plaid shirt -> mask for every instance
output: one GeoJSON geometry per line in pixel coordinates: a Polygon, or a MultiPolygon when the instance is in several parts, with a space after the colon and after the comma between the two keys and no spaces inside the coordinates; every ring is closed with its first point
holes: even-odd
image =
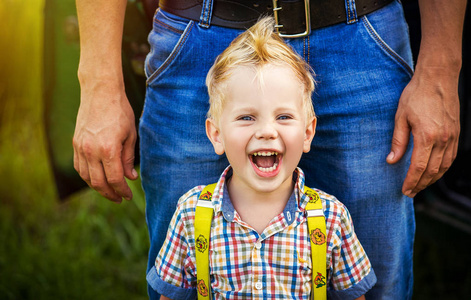
{"type": "MultiPolygon", "coordinates": [[[[221,176],[213,194],[214,217],[212,223],[210,245],[210,261],[211,289],[214,299],[309,299],[311,287],[311,264],[310,245],[305,208],[309,198],[302,193],[304,189],[304,173],[298,168],[294,174],[295,189],[284,210],[270,222],[266,229],[260,234],[241,219],[230,200],[225,182],[233,173],[229,166],[221,176]]],[[[374,285],[376,278],[367,257],[354,232],[350,216],[345,206],[334,197],[316,189],[321,198],[326,219],[327,237],[327,250],[328,290],[329,298],[347,299],[359,297],[374,285]]],[[[196,270],[194,224],[195,208],[200,193],[205,186],[197,186],[180,198],[177,209],[170,224],[166,240],[156,260],[155,267],[151,269],[147,277],[150,285],[160,293],[174,299],[196,299],[196,270]]]]}

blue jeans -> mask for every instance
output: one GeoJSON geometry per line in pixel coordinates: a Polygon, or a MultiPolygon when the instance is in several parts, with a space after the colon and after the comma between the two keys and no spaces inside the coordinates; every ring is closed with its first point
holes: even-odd
{"type": "MultiPolygon", "coordinates": [[[[400,2],[393,3],[350,24],[340,24],[313,31],[308,37],[286,40],[315,70],[318,84],[312,99],[319,122],[311,151],[303,156],[300,165],[305,172],[308,186],[319,188],[334,195],[348,207],[352,216],[356,232],[371,261],[379,282],[366,296],[370,299],[409,299],[412,294],[412,255],[415,225],[412,199],[401,195],[401,187],[410,161],[410,150],[402,161],[393,166],[386,164],[386,157],[390,150],[395,114],[400,95],[413,74],[408,32],[400,2]]],[[[215,154],[205,134],[204,122],[208,106],[205,77],[214,60],[241,31],[215,26],[204,28],[194,22],[158,10],[154,19],[154,28],[149,37],[151,48],[146,64],[148,80],[147,96],[140,124],[141,174],[147,202],[146,212],[151,242],[148,268],[152,267],[156,256],[162,244],[177,201],[186,191],[197,185],[215,182],[228,163],[226,159],[215,154]]],[[[149,288],[150,297],[154,299],[158,296],[149,288]]]]}

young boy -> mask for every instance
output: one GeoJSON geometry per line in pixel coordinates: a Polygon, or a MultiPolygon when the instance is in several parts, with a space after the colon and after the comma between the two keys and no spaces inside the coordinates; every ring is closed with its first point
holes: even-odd
{"type": "MultiPolygon", "coordinates": [[[[310,199],[305,192],[303,171],[296,167],[303,152],[308,152],[315,133],[316,119],[311,100],[314,82],[308,65],[273,32],[274,24],[272,18],[264,18],[237,38],[218,58],[207,76],[210,105],[206,127],[207,134],[217,154],[226,155],[230,165],[222,174],[212,194],[213,216],[208,250],[211,280],[210,291],[215,299],[309,299],[312,289],[311,248],[306,215],[306,206],[310,199]]],[[[316,189],[321,200],[326,224],[326,234],[320,233],[320,244],[327,244],[326,277],[328,297],[334,299],[363,299],[365,294],[377,281],[367,257],[354,232],[348,210],[334,197],[316,189]]],[[[166,240],[147,278],[151,286],[162,295],[162,299],[193,299],[197,298],[195,216],[196,205],[204,186],[197,186],[181,197],[169,228],[166,240]]]]}

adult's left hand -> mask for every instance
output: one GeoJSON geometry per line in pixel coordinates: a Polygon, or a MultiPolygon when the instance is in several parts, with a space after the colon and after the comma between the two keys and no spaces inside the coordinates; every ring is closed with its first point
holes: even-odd
{"type": "Polygon", "coordinates": [[[404,90],[400,98],[395,120],[395,125],[392,142],[391,152],[387,158],[387,162],[393,164],[400,160],[406,151],[411,132],[413,137],[413,148],[410,166],[401,190],[406,196],[413,197],[419,192],[442,177],[445,172],[449,169],[457,154],[460,129],[460,107],[457,89],[458,76],[443,68],[425,68],[417,69],[411,81],[404,90]]]}
{"type": "Polygon", "coordinates": [[[414,146],[412,152],[411,163],[402,188],[402,192],[409,197],[414,197],[417,193],[436,181],[449,169],[457,154],[460,129],[460,108],[458,94],[458,82],[462,61],[462,39],[464,16],[466,9],[467,0],[419,0],[422,39],[415,73],[401,95],[397,109],[391,151],[387,158],[387,162],[392,164],[398,162],[403,156],[406,151],[410,136],[412,132],[414,146]]]}

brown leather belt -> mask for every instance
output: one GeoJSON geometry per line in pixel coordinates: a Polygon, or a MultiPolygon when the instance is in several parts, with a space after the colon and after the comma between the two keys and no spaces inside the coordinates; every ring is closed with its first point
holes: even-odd
{"type": "MultiPolygon", "coordinates": [[[[237,0],[214,0],[210,24],[226,27],[240,29],[245,29],[255,24],[261,15],[275,15],[276,20],[279,33],[283,36],[292,37],[296,37],[300,35],[306,35],[306,29],[316,29],[348,21],[353,21],[357,18],[372,12],[392,2],[394,0],[355,0],[356,8],[356,18],[350,7],[346,8],[345,0],[263,0],[256,1],[237,0]],[[310,13],[306,15],[306,7],[310,13]]],[[[200,20],[203,0],[160,0],[159,7],[165,11],[181,17],[197,21],[200,20]]]]}

